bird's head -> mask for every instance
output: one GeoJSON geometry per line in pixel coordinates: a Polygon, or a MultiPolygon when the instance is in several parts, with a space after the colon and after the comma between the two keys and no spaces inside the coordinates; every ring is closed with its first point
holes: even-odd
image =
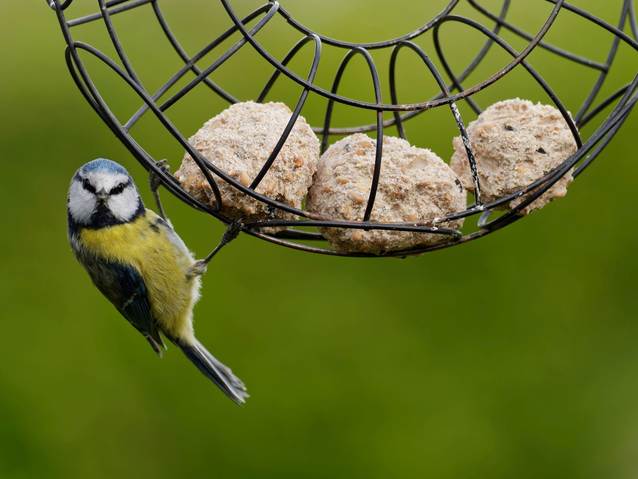
{"type": "Polygon", "coordinates": [[[79,225],[96,228],[129,222],[144,211],[144,206],[132,179],[124,167],[115,162],[105,159],[97,159],[83,165],[73,176],[68,196],[68,212],[70,220],[79,225]]]}

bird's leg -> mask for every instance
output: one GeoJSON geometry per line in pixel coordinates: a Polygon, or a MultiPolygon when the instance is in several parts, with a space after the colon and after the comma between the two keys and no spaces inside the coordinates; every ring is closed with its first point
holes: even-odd
{"type": "Polygon", "coordinates": [[[220,242],[204,259],[196,261],[189,269],[186,277],[191,278],[202,275],[207,271],[207,265],[218,252],[226,245],[236,238],[241,231],[243,224],[242,220],[238,219],[230,223],[224,233],[220,242]]]}
{"type": "MultiPolygon", "coordinates": [[[[151,170],[149,177],[149,181],[150,189],[152,193],[156,203],[158,209],[158,213],[162,219],[166,220],[165,212],[159,196],[158,190],[161,185],[161,177],[153,171],[151,170]]],[[[169,164],[167,160],[163,159],[156,162],[156,166],[164,172],[170,175],[170,169],[169,164]]]]}

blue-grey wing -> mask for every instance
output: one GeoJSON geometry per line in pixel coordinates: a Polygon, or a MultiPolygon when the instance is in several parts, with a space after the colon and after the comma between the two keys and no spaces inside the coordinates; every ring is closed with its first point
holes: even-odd
{"type": "Polygon", "coordinates": [[[162,217],[157,216],[155,222],[156,226],[164,229],[166,235],[169,240],[177,249],[180,253],[191,258],[192,258],[192,254],[189,250],[184,242],[181,238],[175,231],[170,221],[171,220],[160,218],[162,217]]]}
{"type": "Polygon", "coordinates": [[[138,271],[131,266],[116,262],[105,261],[94,257],[90,258],[79,258],[87,270],[94,284],[114,305],[121,314],[145,337],[156,353],[160,354],[165,347],[158,330],[157,323],[153,317],[144,280],[138,271]]]}

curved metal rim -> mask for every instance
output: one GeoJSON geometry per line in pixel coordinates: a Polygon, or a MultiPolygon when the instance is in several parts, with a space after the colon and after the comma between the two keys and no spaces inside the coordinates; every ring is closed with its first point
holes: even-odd
{"type": "MultiPolygon", "coordinates": [[[[289,78],[305,88],[324,97],[343,104],[366,109],[388,111],[404,111],[425,110],[433,108],[463,99],[480,91],[494,83],[508,73],[523,61],[543,38],[554,22],[565,0],[557,0],[552,11],[535,37],[517,57],[504,68],[484,81],[454,95],[436,100],[398,105],[394,105],[380,102],[374,103],[360,101],[334,94],[322,88],[308,82],[281,64],[256,40],[252,36],[241,23],[239,19],[227,0],[220,0],[230,18],[245,38],[262,57],[289,78]]],[[[445,17],[431,26],[436,27],[440,22],[445,21],[445,17]]],[[[272,1],[272,5],[280,8],[278,2],[272,1]]]]}

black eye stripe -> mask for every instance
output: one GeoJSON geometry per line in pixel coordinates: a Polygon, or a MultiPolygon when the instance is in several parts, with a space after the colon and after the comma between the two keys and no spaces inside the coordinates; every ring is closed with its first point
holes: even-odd
{"type": "Polygon", "coordinates": [[[124,182],[119,184],[113,188],[109,191],[109,195],[117,195],[122,193],[126,187],[130,184],[130,180],[124,182]]]}
{"type": "MultiPolygon", "coordinates": [[[[117,195],[122,193],[126,187],[127,187],[131,184],[131,180],[129,179],[112,188],[108,193],[110,195],[117,195]]],[[[96,189],[91,183],[88,178],[81,178],[81,182],[83,189],[93,194],[97,193],[96,189]]]]}
{"type": "Polygon", "coordinates": [[[86,178],[85,177],[82,181],[82,185],[84,189],[94,194],[96,193],[96,192],[95,188],[91,185],[90,181],[86,178]]]}

